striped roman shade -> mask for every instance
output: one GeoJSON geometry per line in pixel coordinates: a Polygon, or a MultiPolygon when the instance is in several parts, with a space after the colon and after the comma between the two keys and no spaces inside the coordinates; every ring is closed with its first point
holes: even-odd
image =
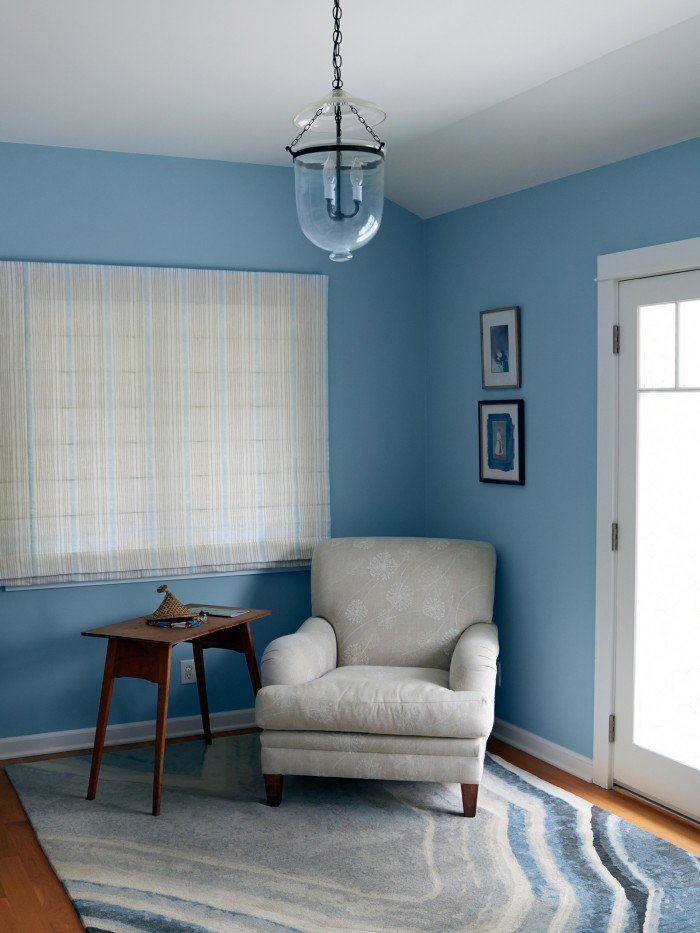
{"type": "Polygon", "coordinates": [[[313,275],[13,262],[0,262],[0,580],[7,585],[137,578],[299,565],[309,560],[315,544],[329,535],[328,433],[326,347],[326,277],[313,275]]]}

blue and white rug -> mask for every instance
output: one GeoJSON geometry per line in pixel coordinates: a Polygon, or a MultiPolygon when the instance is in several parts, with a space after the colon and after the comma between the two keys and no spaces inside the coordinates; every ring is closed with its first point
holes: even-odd
{"type": "Polygon", "coordinates": [[[7,770],[46,852],[89,931],[116,933],[232,933],[243,930],[273,933],[515,933],[605,933],[692,933],[700,930],[700,860],[567,793],[489,756],[475,819],[463,819],[458,785],[286,777],[281,808],[266,807],[259,765],[259,740],[255,734],[215,739],[212,747],[196,741],[168,746],[161,816],[151,817],[152,750],[105,753],[96,800],[86,801],[90,757],[9,766],[7,770]]]}

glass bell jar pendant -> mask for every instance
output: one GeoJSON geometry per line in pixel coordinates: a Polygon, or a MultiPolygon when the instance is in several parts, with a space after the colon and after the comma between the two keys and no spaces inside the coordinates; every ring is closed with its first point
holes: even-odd
{"type": "Polygon", "coordinates": [[[384,144],[370,128],[385,119],[386,114],[372,103],[351,96],[342,89],[340,47],[341,36],[339,24],[342,13],[337,0],[334,4],[334,79],[331,94],[310,104],[293,117],[295,123],[302,130],[288,149],[294,160],[297,215],[302,231],[311,242],[330,253],[330,259],[339,262],[351,260],[353,251],[367,244],[378,232],[382,219],[384,195],[384,144]],[[325,139],[294,149],[307,132],[324,131],[325,139]]]}

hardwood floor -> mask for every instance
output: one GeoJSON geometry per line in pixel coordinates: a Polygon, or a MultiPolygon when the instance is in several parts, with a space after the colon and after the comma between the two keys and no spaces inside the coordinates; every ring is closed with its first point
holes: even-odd
{"type": "Polygon", "coordinates": [[[503,758],[512,764],[593,803],[600,808],[612,813],[695,855],[700,857],[700,826],[665,812],[621,791],[607,790],[589,782],[582,780],[492,738],[488,744],[489,751],[503,758]]]}
{"type": "MultiPolygon", "coordinates": [[[[5,933],[84,933],[84,929],[68,897],[45,857],[20,803],[4,771],[4,765],[11,762],[0,762],[0,929],[5,933]]],[[[649,806],[617,791],[608,791],[572,776],[525,753],[492,739],[489,743],[489,750],[518,767],[585,799],[700,857],[700,828],[649,806]]],[[[37,758],[23,758],[14,761],[33,761],[37,758]]],[[[77,752],[67,755],[46,757],[69,757],[77,752]]]]}
{"type": "Polygon", "coordinates": [[[3,768],[0,772],[0,930],[7,933],[84,933],[84,929],[66,893],[47,861],[3,768]]]}

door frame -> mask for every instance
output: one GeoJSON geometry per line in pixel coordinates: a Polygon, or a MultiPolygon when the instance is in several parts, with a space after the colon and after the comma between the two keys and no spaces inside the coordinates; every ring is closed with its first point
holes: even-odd
{"type": "Polygon", "coordinates": [[[612,524],[617,521],[618,433],[618,357],[613,352],[613,327],[619,323],[618,288],[620,281],[700,269],[700,237],[598,256],[596,277],[598,296],[597,451],[596,587],[593,766],[592,775],[593,782],[603,787],[611,787],[613,782],[613,766],[612,747],[609,741],[609,716],[615,712],[615,642],[617,570],[617,560],[611,544],[612,524]]]}

